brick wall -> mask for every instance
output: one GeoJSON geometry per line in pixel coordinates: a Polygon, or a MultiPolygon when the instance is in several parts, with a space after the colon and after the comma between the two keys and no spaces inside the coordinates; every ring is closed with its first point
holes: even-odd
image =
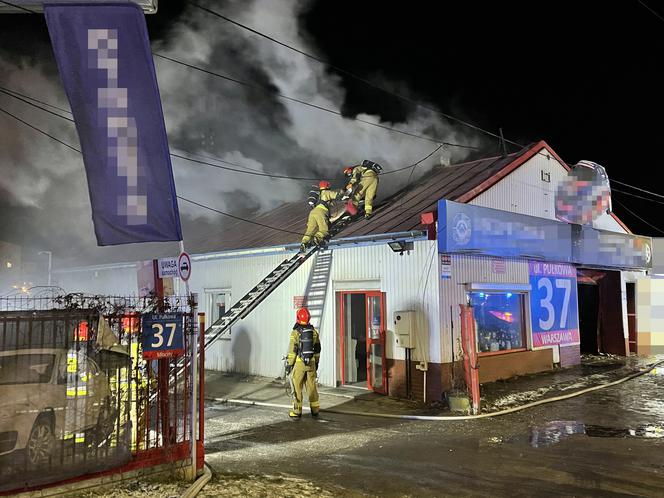
{"type": "MultiPolygon", "coordinates": [[[[443,392],[451,389],[452,364],[428,363],[427,380],[427,402],[439,401],[443,399],[443,392]]],[[[406,364],[405,360],[387,359],[388,367],[388,395],[399,398],[406,398],[406,364]]],[[[411,367],[410,371],[411,381],[410,395],[413,400],[423,401],[424,381],[423,372],[416,369],[417,361],[411,361],[411,367]]]]}

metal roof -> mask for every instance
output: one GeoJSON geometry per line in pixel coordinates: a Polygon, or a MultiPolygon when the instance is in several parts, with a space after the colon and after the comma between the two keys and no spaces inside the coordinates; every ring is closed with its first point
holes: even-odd
{"type": "MultiPolygon", "coordinates": [[[[412,231],[425,229],[420,222],[420,214],[427,211],[436,211],[438,201],[443,198],[456,200],[475,189],[512,164],[523,155],[536,152],[541,147],[533,146],[503,157],[491,157],[449,166],[438,166],[417,181],[376,204],[373,217],[368,220],[360,219],[338,234],[336,238],[344,238],[412,231]]],[[[252,220],[276,229],[254,226],[238,220],[224,220],[220,226],[218,234],[210,234],[203,240],[193,240],[187,237],[188,245],[195,247],[197,252],[221,251],[285,245],[299,243],[307,221],[309,210],[303,198],[303,201],[284,204],[252,220]]]]}

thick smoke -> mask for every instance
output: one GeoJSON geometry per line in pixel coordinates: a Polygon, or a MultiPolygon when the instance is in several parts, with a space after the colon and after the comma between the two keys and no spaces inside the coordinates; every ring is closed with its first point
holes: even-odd
{"type": "MultiPolygon", "coordinates": [[[[257,171],[336,180],[335,185],[342,187],[341,168],[366,158],[381,163],[386,171],[409,165],[431,152],[436,144],[380,129],[278,98],[276,92],[340,111],[346,94],[339,78],[328,73],[325,66],[230,24],[190,5],[170,32],[168,39],[153,43],[153,51],[261,86],[272,88],[271,92],[248,88],[155,57],[155,62],[171,149],[174,153],[184,151],[198,158],[217,157],[257,171]]],[[[5,116],[0,116],[0,189],[12,194],[2,203],[33,208],[32,229],[49,242],[55,255],[68,265],[105,261],[145,259],[175,251],[175,244],[147,244],[108,248],[96,248],[83,166],[81,157],[5,116]]],[[[238,174],[173,158],[173,166],[178,194],[206,205],[252,218],[285,202],[302,199],[313,182],[284,180],[238,174]]],[[[316,47],[301,34],[297,16],[305,5],[297,0],[209,2],[210,7],[287,43],[316,54],[316,47]]],[[[42,62],[18,60],[0,52],[0,84],[68,108],[52,59],[42,62]]],[[[479,138],[440,120],[436,114],[415,109],[404,124],[381,124],[454,142],[479,146],[479,138]]],[[[0,105],[72,145],[79,146],[73,125],[0,95],[0,105]]],[[[180,202],[185,239],[200,240],[202,236],[223,237],[219,227],[224,220],[217,214],[180,202]]],[[[409,171],[385,177],[381,184],[381,197],[403,186],[409,171]]],[[[439,162],[438,154],[419,167],[414,179],[439,162]]],[[[464,149],[448,149],[446,153],[453,163],[463,158],[464,149]]],[[[358,118],[380,124],[380,117],[360,114],[358,118]]],[[[404,84],[377,80],[380,84],[394,88],[404,84]]],[[[247,230],[261,229],[248,224],[247,230]]]]}

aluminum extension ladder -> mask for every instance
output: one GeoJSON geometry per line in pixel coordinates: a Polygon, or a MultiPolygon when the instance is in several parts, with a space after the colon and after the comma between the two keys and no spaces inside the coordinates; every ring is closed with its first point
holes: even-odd
{"type": "MultiPolygon", "coordinates": [[[[315,245],[303,253],[299,253],[284,261],[262,280],[205,331],[205,349],[207,350],[211,344],[224,334],[239,320],[243,319],[247,316],[306,261],[322,248],[315,245]]],[[[332,237],[353,222],[353,216],[346,214],[330,225],[329,236],[332,237]]]]}

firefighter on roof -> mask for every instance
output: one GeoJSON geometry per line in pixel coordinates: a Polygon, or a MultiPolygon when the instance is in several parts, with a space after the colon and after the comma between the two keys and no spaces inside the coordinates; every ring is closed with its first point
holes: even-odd
{"type": "Polygon", "coordinates": [[[353,202],[357,207],[360,201],[364,198],[365,219],[371,216],[373,208],[373,201],[376,195],[378,184],[378,174],[383,168],[376,163],[365,159],[362,164],[351,167],[344,168],[344,175],[350,179],[346,189],[353,193],[353,202]]]}
{"type": "Polygon", "coordinates": [[[331,202],[342,198],[343,194],[342,190],[330,190],[330,182],[324,180],[319,182],[319,191],[316,199],[310,198],[310,205],[314,205],[311,211],[308,218],[306,230],[301,243],[301,251],[304,252],[312,239],[316,245],[323,245],[328,234],[329,228],[329,221],[331,202]]]}
{"type": "Polygon", "coordinates": [[[318,331],[309,323],[310,314],[307,308],[302,308],[297,311],[297,321],[291,333],[287,361],[286,374],[289,375],[292,370],[292,375],[295,397],[293,409],[288,415],[294,419],[299,419],[302,413],[303,395],[303,387],[306,386],[312,416],[318,416],[320,405],[316,382],[320,355],[320,344],[318,331]]]}

